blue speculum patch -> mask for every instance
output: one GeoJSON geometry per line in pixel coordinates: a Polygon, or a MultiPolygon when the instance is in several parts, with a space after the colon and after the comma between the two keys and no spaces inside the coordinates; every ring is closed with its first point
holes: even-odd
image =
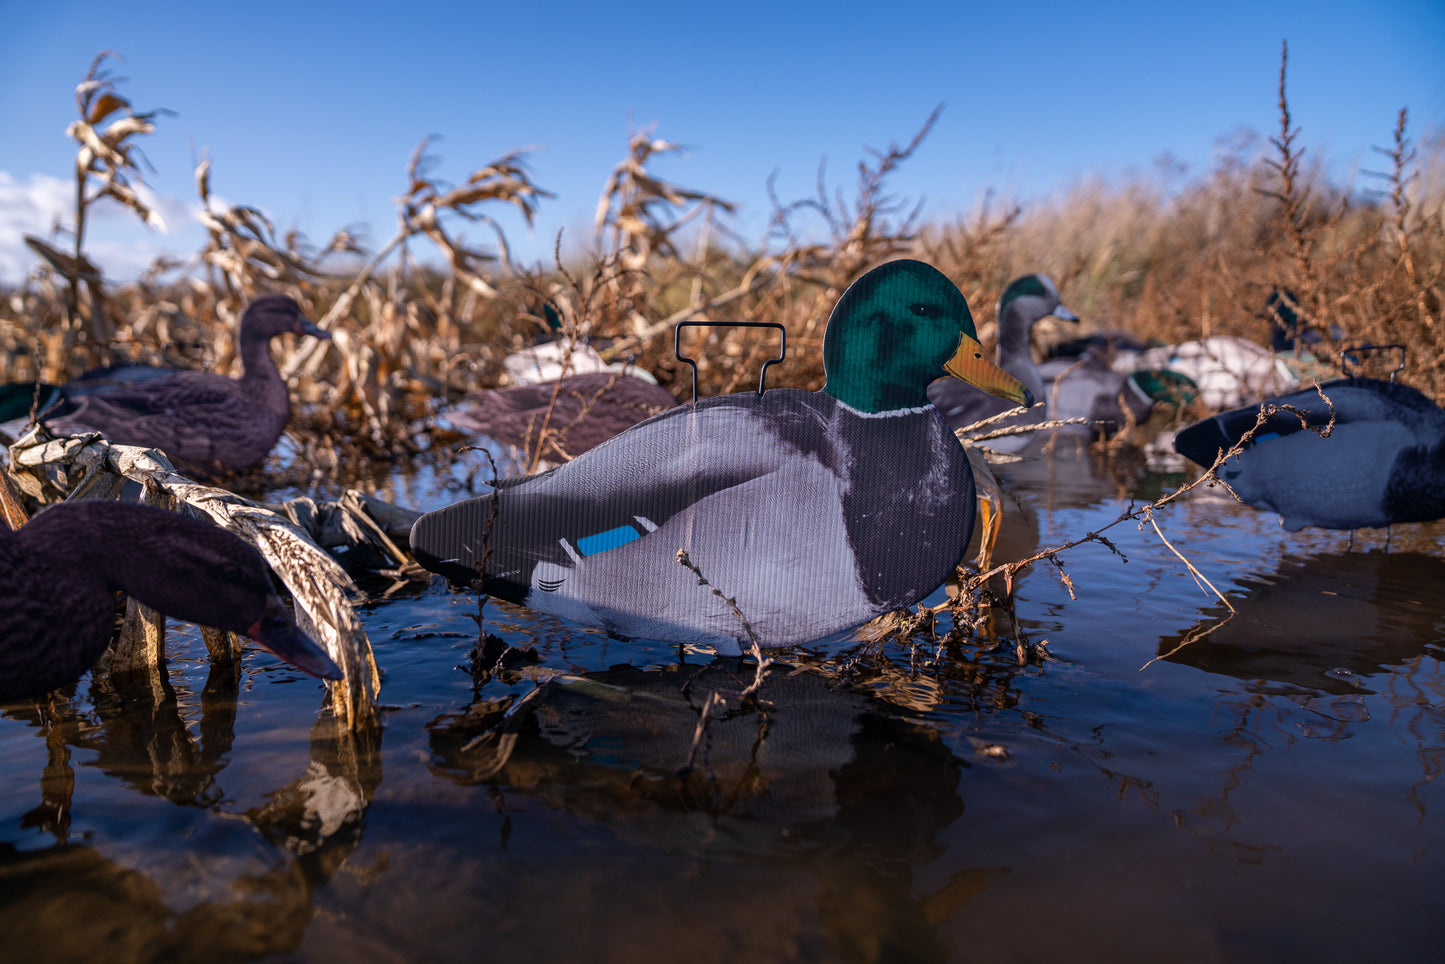
{"type": "Polygon", "coordinates": [[[581,538],[576,541],[576,548],[584,557],[607,551],[639,538],[639,533],[632,526],[620,526],[613,529],[581,538]]]}

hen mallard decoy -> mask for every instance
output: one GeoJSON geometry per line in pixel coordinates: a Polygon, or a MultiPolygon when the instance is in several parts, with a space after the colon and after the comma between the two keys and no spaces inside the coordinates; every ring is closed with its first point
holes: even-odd
{"type": "Polygon", "coordinates": [[[411,544],[419,563],[459,584],[479,584],[484,592],[624,636],[709,645],[735,655],[755,636],[766,647],[804,643],[861,624],[882,613],[914,604],[942,583],[966,552],[976,517],[974,486],[967,455],[927,393],[928,384],[945,372],[1025,405],[1033,402],[1027,388],[984,358],[967,304],[952,281],[925,263],[899,259],[867,272],[840,297],[823,339],[826,386],[817,392],[778,388],[709,398],[656,415],[548,473],[498,482],[496,493],[423,515],[412,529],[411,544]]]}
{"type": "Polygon", "coordinates": [[[341,674],[334,662],[301,631],[273,592],[260,554],[235,536],[215,526],[179,514],[138,505],[103,501],[78,501],[49,506],[14,532],[0,521],[0,703],[34,697],[76,679],[96,662],[110,641],[116,620],[116,591],[122,591],[168,616],[249,636],[263,648],[312,675],[336,680],[341,674]]]}
{"type": "Polygon", "coordinates": [[[32,381],[0,384],[0,440],[15,441],[30,423],[32,411],[38,418],[66,399],[109,392],[119,387],[177,373],[178,369],[138,364],[121,364],[91,370],[62,385],[32,381]]]}
{"type": "Polygon", "coordinates": [[[471,393],[461,405],[445,413],[446,421],[459,430],[481,434],[529,452],[540,450],[540,458],[556,464],[577,456],[631,426],[678,404],[671,392],[657,385],[625,374],[602,372],[570,376],[548,383],[521,384],[471,393]]]}
{"type": "MultiPolygon", "coordinates": [[[[1036,401],[1045,403],[1026,414],[989,427],[996,428],[1039,423],[1049,419],[1045,386],[1033,359],[1030,335],[1036,322],[1050,316],[1077,323],[1079,317],[1062,304],[1053,281],[1040,273],[1017,278],[1007,286],[997,305],[997,365],[1024,385],[1036,401]]],[[[967,387],[956,380],[942,379],[929,388],[928,396],[955,429],[965,428],[979,421],[1002,413],[1015,406],[967,387]]],[[[1024,448],[1033,438],[1032,433],[988,439],[984,444],[999,451],[1013,452],[1024,448]]]]}
{"type": "Polygon", "coordinates": [[[1383,380],[1359,378],[1335,380],[1315,389],[1302,390],[1222,413],[1189,426],[1176,434],[1175,449],[1204,468],[1212,465],[1220,452],[1232,448],[1256,423],[1261,406],[1276,408],[1242,452],[1220,466],[1219,475],[1248,505],[1280,513],[1282,527],[1293,532],[1307,526],[1330,529],[1386,526],[1397,523],[1428,521],[1445,517],[1445,411],[1412,387],[1383,380]],[[1320,431],[1330,422],[1333,408],[1334,424],[1327,438],[1320,431]]]}
{"type": "Polygon", "coordinates": [[[110,387],[105,393],[66,398],[53,407],[42,420],[49,432],[66,435],[99,430],[115,443],[160,448],[184,473],[207,476],[248,469],[269,454],[289,420],[290,402],[287,389],[271,356],[269,344],[274,336],[287,332],[328,339],[332,336],[305,318],[296,302],[285,295],[271,294],[256,298],[242,315],[236,336],[244,373],[240,379],[205,372],[187,371],[110,387]]]}

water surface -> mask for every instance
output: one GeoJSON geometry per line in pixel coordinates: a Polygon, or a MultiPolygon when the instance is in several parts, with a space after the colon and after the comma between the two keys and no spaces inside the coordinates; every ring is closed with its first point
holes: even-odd
{"type": "MultiPolygon", "coordinates": [[[[1021,655],[1011,639],[822,644],[782,653],[760,688],[761,708],[739,703],[755,666],[661,643],[624,641],[494,602],[480,616],[492,643],[477,661],[477,600],[436,583],[365,602],[361,612],[385,673],[382,727],[350,737],[319,712],[320,685],[255,651],[236,670],[211,670],[197,630],[172,624],[166,679],[122,681],[89,677],[45,702],[7,705],[0,714],[0,906],[7,956],[52,958],[362,960],[589,959],[948,960],[1436,960],[1444,933],[1445,567],[1440,524],[1359,533],[1283,532],[1276,519],[1204,490],[1159,515],[1165,534],[1234,605],[1235,615],[1201,587],[1149,527],[1127,522],[1108,533],[1118,552],[1089,543],[1062,556],[1076,599],[1051,567],[1035,568],[1018,585],[1018,615],[1033,651],[1021,655]]],[[[1074,451],[1014,468],[1000,554],[1017,556],[1099,529],[1135,496],[1152,499],[1181,479],[1137,473],[1074,451]]],[[[382,495],[423,509],[464,496],[460,474],[389,480],[382,495]]]]}

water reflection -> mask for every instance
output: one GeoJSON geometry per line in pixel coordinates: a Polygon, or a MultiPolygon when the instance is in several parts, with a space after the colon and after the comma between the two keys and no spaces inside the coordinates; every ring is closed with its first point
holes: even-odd
{"type": "Polygon", "coordinates": [[[1422,656],[1430,645],[1445,642],[1445,560],[1412,552],[1369,552],[1285,557],[1272,575],[1243,577],[1237,582],[1245,594],[1233,599],[1238,614],[1224,622],[1224,607],[1214,607],[1198,625],[1183,633],[1160,639],[1160,658],[1239,679],[1289,684],[1318,693],[1339,695],[1375,692],[1373,677],[1422,656]]]}
{"type": "MultiPolygon", "coordinates": [[[[933,930],[1006,868],[969,868],[956,872],[938,892],[922,895],[913,883],[914,871],[944,853],[936,835],[964,814],[958,783],[970,764],[956,757],[932,729],[815,667],[776,665],[757,692],[762,704],[749,707],[740,696],[753,677],[750,664],[722,658],[701,666],[678,664],[646,669],[627,666],[581,676],[562,675],[545,682],[519,703],[477,703],[466,713],[441,717],[430,725],[434,772],[463,784],[491,783],[505,794],[526,794],[583,821],[603,824],[630,847],[642,847],[668,859],[719,859],[784,875],[805,874],[812,884],[789,886],[790,893],[810,893],[832,947],[847,957],[934,960],[947,956],[933,930]]],[[[769,928],[768,912],[748,901],[749,926],[769,928]]]]}
{"type": "MultiPolygon", "coordinates": [[[[1217,606],[1189,631],[1160,639],[1159,658],[1244,682],[1242,691],[1221,693],[1215,703],[1214,730],[1236,758],[1220,778],[1220,789],[1179,814],[1179,826],[1192,832],[1216,835],[1240,822],[1230,798],[1267,756],[1303,740],[1336,743],[1362,735],[1382,708],[1396,739],[1414,743],[1418,774],[1404,793],[1423,820],[1428,809],[1420,790],[1440,776],[1445,759],[1445,681],[1437,665],[1445,650],[1445,560],[1415,552],[1375,552],[1283,557],[1275,573],[1237,580],[1245,593],[1234,598],[1235,615],[1217,606]]],[[[1273,849],[1257,843],[1251,854],[1260,862],[1273,849]]]]}
{"type": "MultiPolygon", "coordinates": [[[[196,702],[183,684],[178,691],[164,672],[121,678],[98,675],[90,693],[93,715],[82,715],[79,702],[63,691],[47,700],[9,707],[3,715],[35,725],[46,742],[47,760],[41,782],[42,804],[22,817],[21,827],[39,827],[55,836],[57,845],[30,852],[0,841],[0,932],[6,935],[6,951],[19,959],[78,959],[102,955],[107,959],[243,958],[297,948],[312,917],[314,897],[359,845],[369,804],[381,780],[380,727],[351,734],[328,712],[311,727],[306,772],[267,795],[267,803],[231,813],[221,781],[234,740],[241,667],[212,666],[200,698],[200,719],[194,735],[182,711],[196,702]],[[69,843],[74,788],[73,751],[133,792],[208,811],[203,820],[244,820],[268,843],[260,851],[232,843],[225,858],[205,864],[191,850],[195,839],[151,840],[139,854],[122,846],[69,843]],[[128,865],[127,857],[138,857],[144,869],[128,865]]],[[[184,837],[213,832],[205,822],[188,824],[184,837]]]]}
{"type": "MultiPolygon", "coordinates": [[[[1011,647],[925,634],[875,645],[791,652],[762,686],[766,714],[739,705],[752,668],[645,641],[623,641],[492,601],[481,614],[504,648],[467,670],[478,602],[436,586],[369,601],[361,611],[388,674],[384,782],[380,733],[352,741],[315,715],[317,696],[284,671],[222,671],[177,659],[168,678],[80,684],[47,703],[4,706],[0,730],[0,919],[12,957],[365,959],[689,959],[963,960],[1278,959],[1281,947],[1322,958],[1371,959],[1385,945],[1424,960],[1438,947],[1445,753],[1445,564],[1439,558],[1445,526],[1398,528],[1390,552],[1347,552],[1344,533],[1282,535],[1273,517],[1201,497],[1175,507],[1165,529],[1241,610],[1228,624],[1151,531],[1113,529],[1127,565],[1097,545],[1070,552],[1077,600],[1043,569],[1021,580],[1020,617],[1042,650],[1020,664],[1011,647]],[[688,769],[702,708],[713,693],[723,698],[688,769]]],[[[1021,505],[1007,502],[1003,537],[1014,557],[1109,522],[1123,505],[1109,468],[1055,459],[1010,468],[1021,505]]],[[[1354,543],[1384,546],[1383,532],[1354,543]]]]}

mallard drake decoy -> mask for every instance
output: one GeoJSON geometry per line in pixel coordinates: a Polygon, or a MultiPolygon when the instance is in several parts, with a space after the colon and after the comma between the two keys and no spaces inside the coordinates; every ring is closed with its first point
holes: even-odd
{"type": "Polygon", "coordinates": [[[236,339],[244,373],[240,379],[205,372],[187,371],[111,387],[104,393],[66,399],[51,409],[42,422],[51,433],[68,435],[89,431],[103,432],[112,442],[160,448],[183,472],[207,476],[250,468],[266,456],[279,438],[290,416],[289,392],[270,355],[271,338],[286,331],[325,339],[331,336],[304,317],[297,303],[285,295],[271,294],[256,298],[242,315],[236,339]]]}
{"type": "Polygon", "coordinates": [[[540,458],[556,464],[578,456],[632,425],[679,404],[670,392],[657,385],[628,375],[604,372],[569,376],[550,383],[522,384],[471,393],[460,406],[445,413],[446,421],[459,430],[485,435],[526,451],[536,451],[540,442],[540,458]]]}
{"type": "Polygon", "coordinates": [[[1146,423],[1159,403],[1183,406],[1198,396],[1198,389],[1187,376],[1164,369],[1144,369],[1124,374],[1113,369],[1103,354],[1091,351],[1076,359],[1051,358],[1037,366],[1043,379],[1050,417],[1054,419],[1087,419],[1087,424],[1067,427],[1095,435],[1111,436],[1127,425],[1146,423]]]}
{"type": "MultiPolygon", "coordinates": [[[[1053,281],[1040,273],[1017,278],[1007,286],[997,305],[997,339],[996,356],[998,367],[1013,376],[1028,389],[1035,401],[1045,403],[1033,411],[991,427],[997,428],[1042,422],[1049,418],[1045,386],[1032,357],[1031,334],[1035,322],[1050,316],[1077,323],[1079,317],[1062,304],[1053,281]]],[[[952,428],[960,429],[1015,407],[949,379],[941,379],[929,388],[928,397],[942,411],[952,428]]],[[[1032,433],[990,439],[983,444],[1000,451],[1013,452],[1024,448],[1032,439],[1032,433]]]]}
{"type": "Polygon", "coordinates": [[[984,358],[965,299],[944,275],[924,263],[899,259],[867,272],[844,293],[833,311],[824,339],[825,388],[818,392],[779,388],[712,397],[656,415],[546,474],[500,481],[495,493],[423,515],[412,528],[411,545],[419,563],[459,584],[479,584],[484,592],[624,636],[709,645],[735,655],[755,636],[763,646],[791,645],[821,638],[922,599],[952,572],[970,543],[976,509],[968,457],[925,391],[941,371],[1025,404],[1033,401],[1026,387],[984,358]],[[680,564],[680,551],[697,572],[680,564]]]}
{"type": "Polygon", "coordinates": [[[1230,336],[1213,336],[1201,340],[1147,349],[1141,352],[1119,352],[1112,363],[1115,370],[1125,374],[1144,369],[1171,370],[1187,377],[1198,387],[1202,403],[1210,409],[1232,408],[1268,396],[1290,391],[1300,384],[1298,376],[1290,370],[1284,359],[1268,349],[1242,338],[1230,336]]]}
{"type": "Polygon", "coordinates": [[[260,555],[234,535],[200,520],[145,506],[96,500],[60,503],[43,510],[14,532],[0,522],[0,703],[37,696],[79,677],[94,664],[109,643],[115,623],[117,590],[169,616],[249,636],[265,649],[310,674],[335,680],[342,675],[331,659],[302,632],[273,593],[260,555]]]}
{"type": "Polygon", "coordinates": [[[1307,526],[1329,529],[1350,529],[1445,518],[1445,412],[1420,392],[1406,385],[1375,379],[1339,379],[1315,389],[1302,390],[1215,415],[1178,432],[1174,441],[1177,452],[1206,468],[1254,427],[1261,405],[1278,408],[1239,455],[1220,466],[1219,475],[1246,504],[1280,513],[1282,527],[1293,532],[1307,526]],[[1335,422],[1327,439],[1319,432],[1332,418],[1335,422]]]}

